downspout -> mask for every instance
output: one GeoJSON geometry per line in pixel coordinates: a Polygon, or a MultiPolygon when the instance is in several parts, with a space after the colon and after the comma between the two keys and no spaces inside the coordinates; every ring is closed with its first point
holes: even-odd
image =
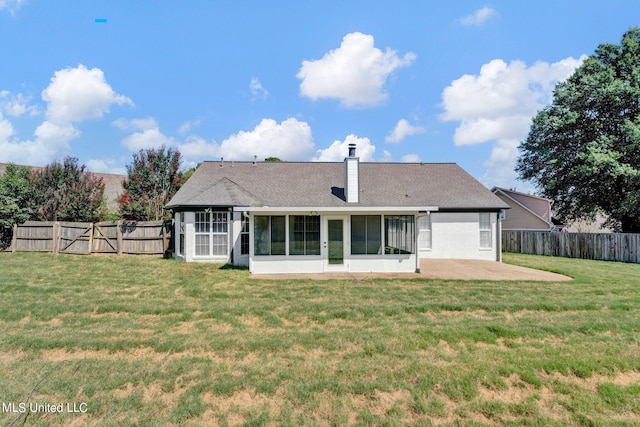
{"type": "Polygon", "coordinates": [[[496,261],[498,262],[502,262],[502,247],[501,243],[502,239],[501,224],[501,215],[500,210],[497,214],[496,230],[496,251],[497,249],[496,257],[496,261]]]}

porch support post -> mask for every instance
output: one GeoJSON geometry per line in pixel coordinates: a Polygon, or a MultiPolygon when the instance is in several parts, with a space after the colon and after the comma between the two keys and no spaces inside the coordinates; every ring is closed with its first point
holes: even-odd
{"type": "Polygon", "coordinates": [[[419,242],[419,228],[418,224],[419,212],[418,215],[414,215],[414,249],[416,260],[416,267],[415,271],[418,275],[419,274],[421,273],[420,264],[420,253],[418,244],[419,242]]]}
{"type": "Polygon", "coordinates": [[[498,262],[502,262],[502,236],[501,227],[500,212],[498,212],[496,216],[497,220],[496,225],[496,259],[498,262]]]}

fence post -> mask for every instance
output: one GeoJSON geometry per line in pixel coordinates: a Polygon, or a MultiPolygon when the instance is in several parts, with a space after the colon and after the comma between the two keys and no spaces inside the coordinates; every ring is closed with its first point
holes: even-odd
{"type": "Polygon", "coordinates": [[[122,224],[122,220],[118,220],[117,223],[116,231],[117,239],[117,255],[122,255],[123,253],[123,245],[122,224]]]}
{"type": "Polygon", "coordinates": [[[171,234],[167,232],[167,227],[172,227],[173,221],[171,220],[170,222],[163,220],[162,225],[162,232],[163,238],[162,242],[163,250],[163,257],[165,257],[166,256],[169,249],[170,238],[171,234]]]}
{"type": "Polygon", "coordinates": [[[12,245],[12,252],[16,252],[17,240],[17,233],[18,227],[17,223],[13,225],[12,245]]]}
{"type": "Polygon", "coordinates": [[[54,221],[52,225],[52,247],[53,253],[59,253],[59,249],[61,238],[61,233],[60,224],[58,221],[54,221]]]}
{"type": "Polygon", "coordinates": [[[88,250],[88,254],[94,253],[93,252],[93,242],[94,228],[94,224],[92,221],[90,224],[89,235],[88,250]]]}

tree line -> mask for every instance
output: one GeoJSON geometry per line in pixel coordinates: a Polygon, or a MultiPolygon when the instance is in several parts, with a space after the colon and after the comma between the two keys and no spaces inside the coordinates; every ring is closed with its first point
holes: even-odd
{"type": "MultiPolygon", "coordinates": [[[[184,177],[180,169],[181,155],[179,151],[162,146],[158,149],[141,150],[133,155],[132,162],[126,165],[127,175],[122,184],[123,189],[117,200],[118,206],[116,211],[110,210],[104,193],[105,187],[103,179],[86,170],[86,165],[78,165],[78,158],[68,156],[61,161],[55,161],[40,169],[34,170],[30,167],[8,164],[4,173],[0,178],[0,248],[8,245],[11,239],[13,226],[28,220],[53,221],[96,222],[106,220],[124,219],[142,221],[165,219],[169,213],[164,211],[164,206],[173,196],[183,183],[184,177]]],[[[194,171],[188,170],[188,176],[194,171]]]]}

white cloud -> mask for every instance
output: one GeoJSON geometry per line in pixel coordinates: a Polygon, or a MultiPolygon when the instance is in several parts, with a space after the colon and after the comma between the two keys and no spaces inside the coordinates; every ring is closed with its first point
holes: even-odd
{"type": "Polygon", "coordinates": [[[421,161],[421,158],[416,154],[409,154],[402,156],[401,161],[401,162],[412,163],[417,163],[421,161]]]}
{"type": "Polygon", "coordinates": [[[0,110],[4,111],[8,114],[14,117],[19,117],[28,112],[30,116],[34,116],[40,113],[35,105],[29,105],[30,98],[25,96],[21,93],[13,96],[8,90],[4,90],[0,92],[0,110]]]}
{"type": "Polygon", "coordinates": [[[314,144],[310,126],[306,123],[290,117],[279,124],[274,119],[264,119],[251,131],[241,131],[228,137],[219,146],[218,155],[226,160],[253,160],[255,155],[260,160],[272,156],[288,161],[297,160],[307,160],[313,152],[314,144]]]}
{"type": "Polygon", "coordinates": [[[67,123],[83,121],[87,119],[98,118],[109,112],[110,105],[134,104],[130,99],[122,95],[117,94],[106,81],[103,72],[98,68],[89,69],[81,64],[77,67],[56,71],[49,85],[42,93],[42,99],[48,103],[46,114],[47,120],[58,123],[67,123]]]}
{"type": "Polygon", "coordinates": [[[557,83],[568,78],[587,56],[583,56],[577,59],[570,57],[554,63],[538,62],[530,66],[521,61],[513,61],[508,64],[500,59],[495,59],[482,66],[478,75],[465,75],[455,80],[443,91],[442,96],[444,112],[441,116],[442,120],[459,122],[453,137],[455,145],[475,144],[494,141],[491,157],[484,163],[488,170],[483,179],[484,185],[512,185],[516,175],[513,171],[518,153],[517,146],[527,135],[533,115],[551,101],[553,89],[557,83]]]}
{"type": "Polygon", "coordinates": [[[151,129],[159,127],[156,121],[153,117],[146,117],[148,118],[132,119],[128,119],[120,118],[112,122],[113,125],[122,130],[131,130],[142,131],[151,129]]]}
{"type": "Polygon", "coordinates": [[[504,131],[520,134],[528,129],[528,120],[551,99],[552,91],[556,83],[569,77],[586,57],[584,56],[578,59],[568,58],[554,63],[538,62],[529,67],[522,61],[513,61],[509,64],[500,59],[493,60],[481,67],[479,75],[465,75],[453,81],[442,93],[443,107],[445,111],[440,118],[446,121],[460,121],[461,124],[454,139],[455,145],[460,145],[484,142],[493,139],[504,131]],[[506,123],[515,119],[517,130],[513,129],[513,124],[506,123]]]}
{"type": "Polygon", "coordinates": [[[249,86],[252,93],[252,101],[261,100],[265,100],[270,96],[269,92],[265,89],[257,78],[252,78],[249,86]]]}
{"type": "Polygon", "coordinates": [[[13,135],[15,131],[10,121],[4,118],[2,114],[2,112],[0,112],[0,143],[7,141],[13,135]]]}
{"type": "MultiPolygon", "coordinates": [[[[75,124],[84,120],[101,117],[108,112],[112,104],[132,104],[130,99],[114,92],[105,79],[102,71],[98,68],[88,69],[82,64],[75,68],[67,68],[55,72],[48,87],[42,91],[42,98],[47,104],[44,121],[34,131],[33,139],[25,141],[10,138],[14,133],[10,123],[0,118],[0,161],[34,165],[43,165],[70,153],[69,143],[82,134],[75,124]]],[[[31,115],[38,115],[37,107],[28,106],[29,99],[21,94],[14,96],[3,90],[0,94],[0,108],[9,114],[18,117],[28,112],[31,115]]]]}
{"type": "MultiPolygon", "coordinates": [[[[518,151],[519,139],[499,139],[493,145],[490,156],[483,164],[486,170],[480,181],[484,183],[486,187],[492,187],[497,186],[507,188],[515,187],[515,183],[517,179],[517,174],[514,169],[516,159],[518,155],[518,151]]],[[[517,186],[522,187],[523,183],[517,186]]]]}
{"type": "Polygon", "coordinates": [[[394,129],[385,139],[386,142],[391,143],[397,143],[410,136],[426,132],[425,131],[425,128],[420,126],[414,126],[410,124],[408,120],[404,119],[400,119],[396,125],[394,129]]]}
{"type": "Polygon", "coordinates": [[[69,142],[80,135],[79,131],[71,125],[60,125],[46,121],[39,125],[34,132],[35,139],[25,141],[9,140],[14,130],[8,121],[0,119],[0,161],[31,165],[44,165],[52,161],[62,155],[68,154],[69,150],[69,142]]]}
{"type": "Polygon", "coordinates": [[[69,153],[69,142],[80,135],[80,131],[70,124],[59,124],[45,121],[38,126],[34,132],[34,137],[32,140],[22,141],[15,139],[11,139],[15,132],[11,123],[3,117],[0,112],[0,161],[5,162],[14,162],[19,164],[36,165],[44,165],[61,156],[69,153]]]}
{"type": "Polygon", "coordinates": [[[24,0],[0,0],[0,11],[4,9],[6,9],[11,13],[13,14],[15,10],[16,10],[26,1],[24,0]]]}
{"type": "Polygon", "coordinates": [[[180,134],[184,134],[190,132],[193,128],[197,127],[201,123],[201,119],[196,119],[194,120],[186,121],[179,127],[178,132],[180,134]]]}
{"type": "Polygon", "coordinates": [[[312,61],[304,60],[301,68],[296,77],[301,80],[300,87],[300,94],[315,100],[322,98],[333,98],[340,99],[343,106],[348,107],[363,107],[375,105],[384,101],[388,97],[384,90],[384,84],[391,73],[398,68],[410,65],[415,60],[416,55],[410,52],[401,57],[395,51],[388,48],[384,52],[374,46],[374,38],[370,35],[355,32],[346,35],[339,48],[329,51],[321,59],[312,61]]]}
{"type": "Polygon", "coordinates": [[[348,155],[348,148],[349,144],[356,144],[356,156],[360,158],[360,161],[373,161],[373,156],[375,152],[376,148],[367,137],[362,138],[352,134],[350,134],[343,141],[335,140],[330,146],[325,149],[321,149],[317,150],[317,156],[311,160],[316,161],[330,162],[339,161],[343,161],[348,155]]]}
{"type": "Polygon", "coordinates": [[[214,159],[218,157],[219,147],[214,141],[210,143],[206,142],[206,140],[196,136],[189,136],[185,142],[177,145],[177,147],[183,157],[187,160],[195,160],[214,159]]]}
{"type": "Polygon", "coordinates": [[[145,117],[147,118],[129,119],[120,118],[112,122],[113,125],[122,130],[135,131],[134,133],[122,139],[121,144],[128,149],[132,151],[138,151],[142,149],[158,148],[161,146],[169,146],[174,144],[174,139],[163,134],[159,129],[159,125],[153,117],[145,117]]]}
{"type": "Polygon", "coordinates": [[[479,26],[483,24],[491,18],[497,15],[497,11],[490,7],[486,6],[482,8],[477,10],[473,14],[463,17],[459,21],[462,25],[469,26],[479,26]]]}
{"type": "Polygon", "coordinates": [[[138,151],[143,149],[158,148],[162,146],[168,146],[173,145],[174,141],[173,138],[166,136],[161,132],[157,126],[153,128],[148,128],[138,132],[136,132],[124,138],[121,142],[123,146],[132,151],[138,151]]]}
{"type": "Polygon", "coordinates": [[[66,147],[70,141],[80,136],[81,132],[70,124],[60,124],[47,121],[45,121],[37,127],[34,133],[36,140],[46,142],[52,145],[55,145],[61,147],[66,147]]]}

